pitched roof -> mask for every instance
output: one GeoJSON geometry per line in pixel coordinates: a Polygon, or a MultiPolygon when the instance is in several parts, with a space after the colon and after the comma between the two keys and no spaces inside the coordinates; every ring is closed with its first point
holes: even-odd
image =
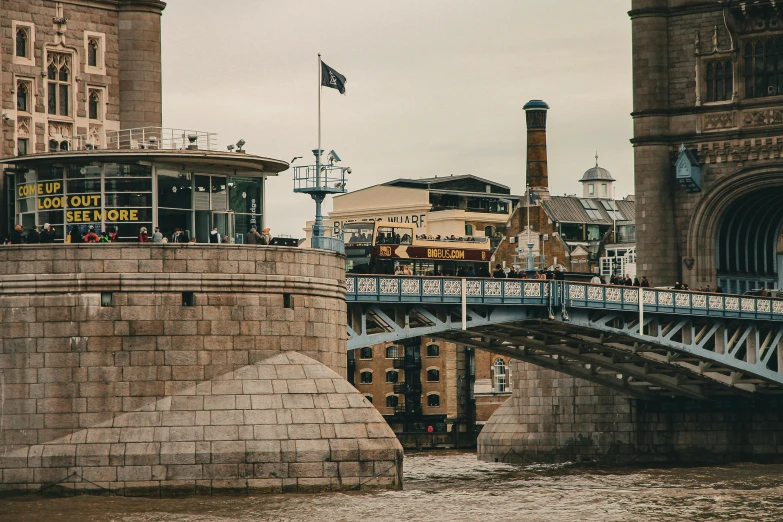
{"type": "MultiPolygon", "coordinates": [[[[554,196],[547,199],[541,200],[541,204],[549,218],[554,221],[567,223],[610,224],[614,223],[614,218],[610,199],[588,198],[580,198],[573,196],[554,196]],[[608,210],[605,205],[609,206],[608,210]]],[[[616,218],[618,223],[626,224],[635,222],[635,202],[624,200],[615,200],[617,208],[616,218]]]]}
{"type": "Polygon", "coordinates": [[[455,175],[414,179],[410,178],[399,178],[382,184],[384,185],[397,186],[405,186],[413,188],[436,188],[442,190],[464,191],[486,193],[485,187],[476,187],[476,190],[464,190],[473,182],[477,185],[491,185],[493,194],[510,194],[510,188],[505,185],[470,174],[461,174],[455,175]]]}

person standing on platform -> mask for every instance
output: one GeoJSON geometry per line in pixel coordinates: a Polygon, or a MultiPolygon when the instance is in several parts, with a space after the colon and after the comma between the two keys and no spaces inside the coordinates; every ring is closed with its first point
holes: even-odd
{"type": "Polygon", "coordinates": [[[84,242],[87,243],[95,243],[99,242],[99,236],[96,234],[94,226],[90,226],[88,232],[84,237],[84,242]]]}
{"type": "Polygon", "coordinates": [[[147,229],[146,227],[141,227],[139,235],[139,242],[143,243],[147,243],[151,241],[150,240],[147,229]]]}
{"type": "Polygon", "coordinates": [[[507,276],[504,270],[503,269],[501,264],[496,264],[495,269],[493,272],[492,277],[495,278],[507,278],[507,276]]]}
{"type": "Polygon", "coordinates": [[[46,223],[43,228],[40,234],[40,242],[43,244],[49,244],[54,243],[55,237],[54,231],[50,224],[46,223]]]}
{"type": "Polygon", "coordinates": [[[37,244],[41,243],[41,239],[39,231],[37,225],[29,231],[25,240],[26,244],[37,244]]]}
{"type": "Polygon", "coordinates": [[[151,237],[151,242],[156,243],[161,243],[163,240],[163,235],[160,231],[159,227],[156,227],[151,237]]]}
{"type": "Polygon", "coordinates": [[[222,239],[217,227],[213,227],[212,231],[210,233],[208,241],[210,243],[214,243],[218,244],[221,243],[221,239],[222,239]]]}
{"type": "Polygon", "coordinates": [[[258,232],[255,225],[252,225],[247,235],[247,244],[251,245],[255,245],[262,244],[263,236],[260,234],[258,232]]]}
{"type": "Polygon", "coordinates": [[[650,286],[650,284],[646,276],[643,276],[641,282],[640,281],[640,286],[646,288],[650,286]]]}
{"type": "Polygon", "coordinates": [[[17,224],[13,230],[10,235],[10,240],[11,244],[24,244],[24,230],[21,225],[17,224]]]}
{"type": "Polygon", "coordinates": [[[261,242],[261,244],[266,245],[270,245],[272,241],[271,229],[269,228],[265,228],[262,230],[262,234],[264,241],[261,242]]]}

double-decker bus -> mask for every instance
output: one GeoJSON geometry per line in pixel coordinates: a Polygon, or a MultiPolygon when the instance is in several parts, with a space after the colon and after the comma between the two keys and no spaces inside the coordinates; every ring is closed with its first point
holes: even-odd
{"type": "Polygon", "coordinates": [[[449,237],[416,235],[412,226],[408,224],[385,222],[351,222],[343,225],[343,235],[347,260],[346,269],[347,273],[402,275],[489,277],[491,255],[489,238],[477,237],[449,237]]]}

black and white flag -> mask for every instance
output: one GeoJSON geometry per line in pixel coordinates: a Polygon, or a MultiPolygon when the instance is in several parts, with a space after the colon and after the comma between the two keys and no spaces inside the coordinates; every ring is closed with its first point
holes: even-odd
{"type": "Polygon", "coordinates": [[[337,89],[341,94],[345,94],[345,88],[346,78],[335,70],[327,65],[321,60],[321,85],[332,88],[337,89]]]}

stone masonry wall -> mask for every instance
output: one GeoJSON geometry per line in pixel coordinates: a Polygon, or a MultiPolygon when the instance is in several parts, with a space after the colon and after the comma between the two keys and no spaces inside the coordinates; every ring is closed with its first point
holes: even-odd
{"type": "Polygon", "coordinates": [[[9,246],[0,251],[0,492],[110,490],[128,494],[158,495],[224,491],[308,491],[400,486],[402,450],[380,414],[344,378],[347,355],[343,257],[322,251],[233,245],[99,245],[9,246]],[[192,291],[194,303],[184,303],[192,291]]]}

